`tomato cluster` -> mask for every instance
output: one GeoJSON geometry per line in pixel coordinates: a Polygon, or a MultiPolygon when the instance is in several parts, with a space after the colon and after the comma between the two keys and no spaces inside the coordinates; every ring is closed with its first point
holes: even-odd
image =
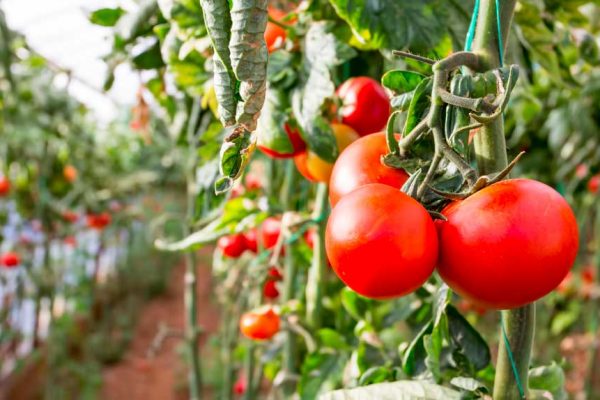
{"type": "Polygon", "coordinates": [[[87,215],[87,224],[90,228],[98,230],[102,230],[108,226],[112,222],[112,218],[110,214],[106,212],[98,213],[97,214],[91,213],[87,215]]]}
{"type": "Polygon", "coordinates": [[[254,228],[245,233],[241,233],[223,236],[217,241],[217,246],[223,255],[230,258],[238,258],[246,251],[250,251],[254,253],[258,253],[259,244],[259,240],[262,247],[266,250],[272,249],[276,244],[279,238],[281,227],[281,220],[275,217],[269,217],[263,221],[262,225],[258,229],[254,228]]]}

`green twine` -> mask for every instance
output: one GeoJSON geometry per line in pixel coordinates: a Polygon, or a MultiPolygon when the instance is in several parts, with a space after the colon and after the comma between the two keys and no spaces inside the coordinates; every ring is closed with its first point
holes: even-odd
{"type": "Polygon", "coordinates": [[[479,12],[480,0],[476,0],[474,6],[473,12],[468,31],[464,51],[471,51],[472,45],[474,38],[477,20],[479,12]]]}
{"type": "Polygon", "coordinates": [[[504,323],[502,316],[500,318],[503,337],[508,356],[515,379],[520,396],[520,398],[525,399],[525,394],[524,389],[521,381],[519,375],[518,371],[507,335],[504,323]]]}
{"type": "Polygon", "coordinates": [[[500,66],[503,66],[504,53],[504,47],[502,34],[501,29],[500,4],[499,6],[500,0],[495,0],[496,21],[497,27],[497,34],[498,42],[499,56],[500,66]]]}
{"type": "MultiPolygon", "coordinates": [[[[469,27],[465,44],[464,51],[471,51],[476,29],[478,14],[479,16],[480,0],[475,0],[472,16],[469,27]]],[[[502,34],[501,29],[500,1],[501,0],[495,0],[495,11],[496,17],[497,33],[499,56],[500,66],[504,65],[503,64],[504,56],[504,47],[502,34]]]]}

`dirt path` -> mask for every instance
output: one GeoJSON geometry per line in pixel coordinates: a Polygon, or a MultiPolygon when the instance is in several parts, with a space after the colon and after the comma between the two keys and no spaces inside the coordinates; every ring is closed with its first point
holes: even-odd
{"type": "MultiPolygon", "coordinates": [[[[168,290],[163,296],[154,299],[145,306],[138,321],[134,338],[129,349],[121,362],[104,370],[103,375],[103,385],[100,398],[104,400],[177,400],[186,398],[186,377],[181,358],[177,353],[177,347],[180,342],[179,338],[166,339],[155,357],[150,359],[146,358],[146,354],[161,324],[181,332],[184,326],[183,289],[184,265],[179,265],[173,270],[168,290]]],[[[216,331],[219,321],[218,309],[211,302],[210,294],[211,277],[206,254],[199,254],[198,279],[199,310],[198,314],[199,322],[207,335],[216,331]]]]}

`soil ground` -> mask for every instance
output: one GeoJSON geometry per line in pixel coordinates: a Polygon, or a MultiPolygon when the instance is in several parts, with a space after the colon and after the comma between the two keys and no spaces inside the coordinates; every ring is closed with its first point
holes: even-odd
{"type": "MultiPolygon", "coordinates": [[[[148,358],[147,353],[162,323],[177,332],[183,332],[184,324],[184,292],[183,287],[185,268],[182,263],[173,269],[167,292],[151,301],[144,307],[137,324],[134,338],[123,360],[116,365],[105,368],[103,375],[103,384],[100,399],[107,400],[182,400],[187,398],[186,387],[186,375],[182,358],[176,350],[182,339],[176,337],[165,339],[154,357],[148,358]]],[[[198,303],[203,305],[198,309],[198,320],[205,333],[204,338],[216,331],[219,323],[219,312],[216,306],[211,300],[211,273],[207,262],[202,263],[206,258],[201,255],[197,258],[201,261],[197,267],[198,281],[198,303]]]]}

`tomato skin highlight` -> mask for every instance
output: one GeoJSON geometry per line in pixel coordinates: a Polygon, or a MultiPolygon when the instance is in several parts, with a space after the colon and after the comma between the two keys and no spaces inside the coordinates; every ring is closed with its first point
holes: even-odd
{"type": "Polygon", "coordinates": [[[330,186],[329,197],[331,205],[334,207],[341,197],[349,193],[359,187],[371,183],[381,183],[399,189],[408,180],[408,174],[403,170],[392,168],[385,165],[381,162],[381,157],[389,152],[388,150],[385,133],[379,132],[362,137],[348,146],[339,156],[333,168],[330,180],[330,186]]]}
{"type": "Polygon", "coordinates": [[[17,266],[21,263],[20,258],[18,254],[14,252],[8,251],[3,254],[0,258],[0,264],[6,268],[13,268],[17,266]]]}
{"type": "Polygon", "coordinates": [[[271,338],[280,330],[280,318],[275,312],[272,307],[263,307],[263,308],[247,312],[242,315],[239,324],[241,333],[250,339],[255,340],[266,340],[271,338]]]}
{"type": "Polygon", "coordinates": [[[257,146],[260,150],[268,156],[275,159],[284,159],[291,158],[305,151],[306,147],[306,144],[303,139],[298,128],[292,128],[288,123],[284,124],[284,129],[288,138],[293,149],[292,153],[286,153],[278,151],[267,146],[259,143],[257,146]]]}
{"type": "Polygon", "coordinates": [[[483,189],[463,201],[452,203],[442,211],[448,221],[439,221],[440,253],[438,268],[441,277],[454,291],[475,304],[491,309],[512,309],[532,302],[544,296],[556,288],[567,275],[574,262],[578,247],[578,227],[571,208],[559,193],[543,183],[527,179],[513,179],[500,182],[483,189]]]}
{"type": "Polygon", "coordinates": [[[371,78],[362,76],[348,79],[338,88],[336,93],[341,99],[343,104],[341,108],[342,123],[350,126],[361,136],[378,132],[385,128],[388,119],[390,115],[390,103],[389,98],[383,87],[375,80],[371,78]]]}
{"type": "Polygon", "coordinates": [[[434,223],[425,208],[409,196],[389,186],[377,183],[362,186],[341,199],[331,213],[326,230],[326,251],[333,269],[343,282],[353,290],[366,297],[377,299],[386,299],[405,295],[419,288],[431,275],[434,269],[438,253],[438,240],[434,223]]]}
{"type": "Polygon", "coordinates": [[[247,248],[246,240],[243,234],[232,234],[234,235],[223,236],[218,240],[217,245],[220,250],[224,256],[231,258],[236,258],[240,257],[247,248]]]}

